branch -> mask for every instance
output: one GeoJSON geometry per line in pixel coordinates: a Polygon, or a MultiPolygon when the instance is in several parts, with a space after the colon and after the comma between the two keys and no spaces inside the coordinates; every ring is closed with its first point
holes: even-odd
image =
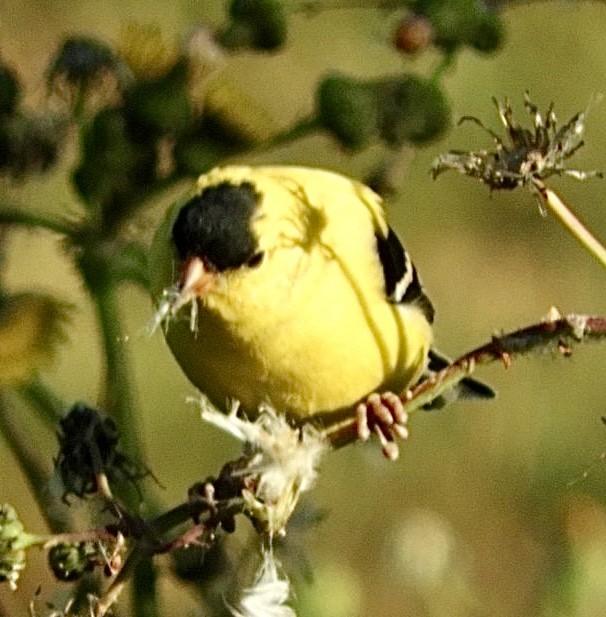
{"type": "MultiPolygon", "coordinates": [[[[465,354],[445,368],[400,395],[405,413],[410,414],[427,405],[466,378],[470,377],[478,366],[497,361],[502,362],[507,369],[511,365],[513,359],[526,354],[548,350],[556,352],[567,358],[572,352],[572,346],[577,343],[601,340],[606,339],[606,317],[572,314],[565,317],[559,315],[551,316],[542,322],[499,336],[493,336],[491,341],[465,354]]],[[[329,426],[324,430],[324,434],[335,449],[358,440],[356,415],[352,413],[342,421],[329,426]]]]}
{"type": "Polygon", "coordinates": [[[24,208],[16,206],[2,206],[0,209],[0,225],[17,225],[33,229],[37,229],[41,228],[69,237],[73,237],[77,230],[77,226],[65,218],[55,217],[51,215],[29,212],[24,208]]]}
{"type": "Polygon", "coordinates": [[[541,202],[560,222],[579,243],[604,267],[606,267],[606,249],[603,245],[587,228],[553,190],[547,188],[543,182],[538,179],[534,179],[534,186],[541,202]]]}

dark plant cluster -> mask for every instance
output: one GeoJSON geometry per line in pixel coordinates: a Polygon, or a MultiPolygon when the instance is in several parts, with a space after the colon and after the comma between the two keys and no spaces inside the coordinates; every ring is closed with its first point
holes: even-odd
{"type": "Polygon", "coordinates": [[[26,175],[46,171],[56,163],[59,155],[59,147],[66,134],[67,124],[60,116],[48,113],[36,113],[23,109],[20,100],[22,87],[17,73],[10,67],[0,63],[0,172],[18,178],[26,175]]]}
{"type": "MultiPolygon", "coordinates": [[[[110,231],[155,189],[179,177],[201,173],[228,157],[255,147],[298,137],[303,133],[327,129],[345,148],[360,149],[378,140],[395,149],[405,144],[419,145],[441,136],[450,124],[450,106],[440,81],[440,72],[428,77],[408,73],[389,75],[366,80],[337,73],[324,76],[316,88],[316,110],[286,134],[277,134],[272,123],[246,94],[217,76],[221,64],[242,50],[277,53],[288,43],[288,7],[278,0],[233,0],[229,3],[226,23],[220,28],[199,27],[178,45],[165,44],[158,28],[133,25],[125,29],[116,50],[101,40],[74,35],[62,43],[46,72],[47,87],[55,106],[38,117],[19,108],[20,83],[16,72],[6,66],[0,66],[0,169],[14,176],[48,169],[56,161],[69,128],[76,123],[81,155],[71,178],[80,197],[110,231]]],[[[417,54],[431,46],[441,50],[447,63],[458,50],[470,46],[483,52],[495,51],[503,41],[503,24],[500,14],[480,0],[403,0],[386,6],[379,2],[376,8],[404,14],[390,44],[396,53],[417,54]],[[406,42],[409,37],[421,27],[425,32],[423,45],[406,42]]],[[[322,11],[322,4],[308,3],[307,11],[322,11]]]]}

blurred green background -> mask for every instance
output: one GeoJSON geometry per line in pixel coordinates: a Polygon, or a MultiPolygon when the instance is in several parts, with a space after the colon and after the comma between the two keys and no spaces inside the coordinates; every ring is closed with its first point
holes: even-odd
{"type": "MultiPolygon", "coordinates": [[[[326,458],[312,502],[329,513],[318,526],[292,536],[307,555],[314,581],[307,581],[295,571],[296,602],[303,617],[411,616],[420,617],[599,617],[606,611],[606,434],[600,417],[606,414],[606,347],[596,345],[577,348],[569,360],[545,355],[483,369],[479,375],[499,390],[496,402],[455,405],[441,413],[416,414],[399,462],[385,462],[376,446],[351,446],[326,458]]],[[[488,146],[490,140],[476,126],[467,124],[410,156],[399,194],[388,204],[390,216],[413,257],[437,310],[436,337],[439,348],[454,356],[501,332],[538,321],[553,304],[562,312],[606,314],[605,272],[550,218],[542,217],[533,198],[523,191],[490,195],[488,189],[452,173],[431,181],[429,169],[434,156],[448,149],[488,146]]],[[[542,110],[553,100],[561,124],[590,103],[585,146],[575,157],[572,167],[605,170],[606,104],[595,99],[606,90],[606,7],[603,2],[516,3],[504,12],[508,35],[503,48],[491,57],[462,51],[444,81],[456,115],[475,115],[496,130],[498,123],[491,97],[511,97],[519,120],[526,122],[522,96],[526,89],[542,110]]],[[[350,9],[293,14],[286,49],[276,54],[243,53],[230,60],[227,70],[232,79],[284,127],[312,111],[314,84],[328,69],[338,69],[363,77],[405,70],[426,75],[438,58],[430,52],[412,60],[397,53],[390,44],[394,23],[378,10],[350,9]]],[[[196,407],[184,401],[195,392],[179,370],[159,334],[150,338],[144,331],[152,315],[151,300],[138,290],[126,288],[121,296],[129,337],[123,342],[134,362],[148,464],[165,488],[158,492],[167,505],[180,502],[193,482],[217,471],[223,462],[237,455],[238,444],[200,422],[196,407]]],[[[220,24],[225,13],[222,1],[132,2],[4,0],[0,9],[0,50],[3,60],[26,76],[28,101],[34,106],[44,94],[44,68],[65,34],[87,34],[114,43],[129,20],[159,24],[168,42],[182,35],[196,23],[220,24]]],[[[40,288],[76,305],[68,340],[45,375],[67,401],[97,399],[102,361],[91,307],[77,277],[56,239],[48,234],[17,231],[9,235],[6,279],[9,289],[40,288]]],[[[364,179],[383,153],[378,146],[352,156],[327,136],[314,136],[283,148],[237,161],[321,165],[364,179]]],[[[50,175],[1,187],[5,197],[45,211],[77,212],[78,204],[66,180],[65,166],[50,175]]],[[[606,240],[606,182],[556,179],[550,183],[599,237],[606,240]]],[[[24,615],[38,585],[44,598],[70,593],[46,574],[43,555],[34,551],[17,593],[0,590],[11,615],[24,615]]],[[[10,455],[1,447],[0,501],[12,502],[30,529],[42,529],[43,524],[10,455]]],[[[204,615],[194,595],[167,579],[161,586],[167,615],[204,615]]],[[[183,187],[177,187],[140,214],[130,233],[149,239],[162,212],[183,187]]],[[[48,453],[49,474],[55,448],[54,439],[31,432],[31,440],[48,453]]],[[[235,551],[243,550],[239,537],[229,539],[235,551]]],[[[157,560],[168,572],[168,558],[157,560]]]]}

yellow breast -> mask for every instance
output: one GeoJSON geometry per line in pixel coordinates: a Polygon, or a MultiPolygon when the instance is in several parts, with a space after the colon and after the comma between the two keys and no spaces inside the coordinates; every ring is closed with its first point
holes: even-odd
{"type": "MultiPolygon", "coordinates": [[[[278,410],[299,418],[347,409],[375,390],[389,389],[398,392],[421,376],[432,339],[431,327],[418,307],[395,305],[386,300],[381,266],[376,247],[375,232],[385,233],[386,225],[378,197],[367,188],[330,172],[292,168],[236,168],[225,168],[203,177],[201,184],[218,182],[218,175],[227,175],[236,182],[238,174],[255,185],[264,198],[253,226],[265,258],[260,267],[221,273],[216,289],[199,303],[197,330],[192,333],[188,318],[172,320],[166,338],[178,362],[193,383],[222,408],[228,397],[239,400],[245,410],[253,414],[261,403],[270,403],[278,410]]],[[[163,267],[164,274],[155,286],[163,289],[173,284],[175,267],[163,267]]]]}

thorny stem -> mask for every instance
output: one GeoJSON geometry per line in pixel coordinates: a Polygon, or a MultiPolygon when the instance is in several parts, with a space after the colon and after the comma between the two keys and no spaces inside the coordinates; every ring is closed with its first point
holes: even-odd
{"type": "Polygon", "coordinates": [[[81,532],[75,532],[61,533],[50,536],[43,544],[43,548],[47,550],[61,544],[76,544],[86,542],[95,542],[105,540],[109,542],[116,542],[116,535],[104,528],[99,529],[94,529],[81,532]]]}
{"type": "Polygon", "coordinates": [[[541,180],[534,178],[533,185],[542,203],[566,228],[589,253],[604,267],[606,267],[606,248],[591,233],[579,219],[574,215],[570,209],[559,197],[555,192],[545,186],[541,180]]]}
{"type": "MultiPolygon", "coordinates": [[[[134,593],[136,601],[133,606],[134,615],[142,617],[154,617],[158,612],[153,582],[156,575],[151,555],[166,553],[180,547],[193,544],[206,532],[212,533],[223,516],[233,516],[242,512],[244,508],[242,499],[234,498],[217,502],[214,508],[206,508],[206,519],[193,526],[175,539],[165,542],[160,538],[161,534],[192,518],[192,508],[189,502],[183,503],[164,514],[149,521],[136,521],[138,527],[137,533],[143,532],[143,535],[125,560],[122,567],[106,591],[94,606],[93,613],[94,617],[104,617],[117,600],[132,575],[134,582],[134,593]]],[[[46,543],[46,547],[65,541],[88,539],[106,539],[115,540],[115,536],[106,530],[100,530],[82,534],[65,534],[56,541],[54,537],[46,543]]]]}
{"type": "MultiPolygon", "coordinates": [[[[138,551],[134,550],[128,557],[120,570],[104,594],[97,600],[92,608],[91,615],[94,617],[104,617],[111,608],[117,601],[135,568],[141,563],[142,554],[138,551]]],[[[136,599],[133,599],[133,605],[136,612],[136,599]]],[[[145,614],[137,612],[134,614],[143,616],[145,614]]],[[[157,612],[150,613],[150,617],[154,616],[157,612]]],[[[153,587],[151,579],[148,584],[153,587]]]]}
{"type": "Polygon", "coordinates": [[[504,335],[493,337],[490,342],[467,353],[431,378],[420,383],[404,396],[404,407],[406,412],[410,413],[430,402],[454,385],[472,374],[477,366],[500,360],[507,369],[514,358],[529,353],[544,350],[554,350],[567,358],[572,352],[571,347],[574,343],[587,342],[593,340],[606,339],[606,317],[594,317],[573,314],[565,317],[558,316],[504,335]]]}
{"type": "MultiPolygon", "coordinates": [[[[154,519],[149,523],[156,533],[163,533],[192,518],[192,507],[190,503],[184,503],[161,515],[154,519]]],[[[242,513],[244,509],[244,503],[241,497],[233,497],[235,498],[222,500],[216,504],[214,513],[210,513],[207,519],[200,523],[205,527],[212,527],[216,525],[222,517],[231,516],[242,513]]],[[[210,512],[210,507],[205,511],[210,512]]]]}
{"type": "MultiPolygon", "coordinates": [[[[572,344],[594,340],[606,339],[606,316],[586,316],[573,314],[566,317],[556,317],[501,336],[494,336],[490,342],[467,353],[431,377],[422,381],[401,396],[405,413],[410,414],[431,402],[465,378],[470,377],[477,366],[500,360],[507,369],[514,358],[531,352],[548,349],[553,349],[564,356],[570,356],[572,344]]],[[[355,414],[353,413],[341,421],[328,427],[323,432],[335,449],[355,441],[358,437],[355,414]]]]}

